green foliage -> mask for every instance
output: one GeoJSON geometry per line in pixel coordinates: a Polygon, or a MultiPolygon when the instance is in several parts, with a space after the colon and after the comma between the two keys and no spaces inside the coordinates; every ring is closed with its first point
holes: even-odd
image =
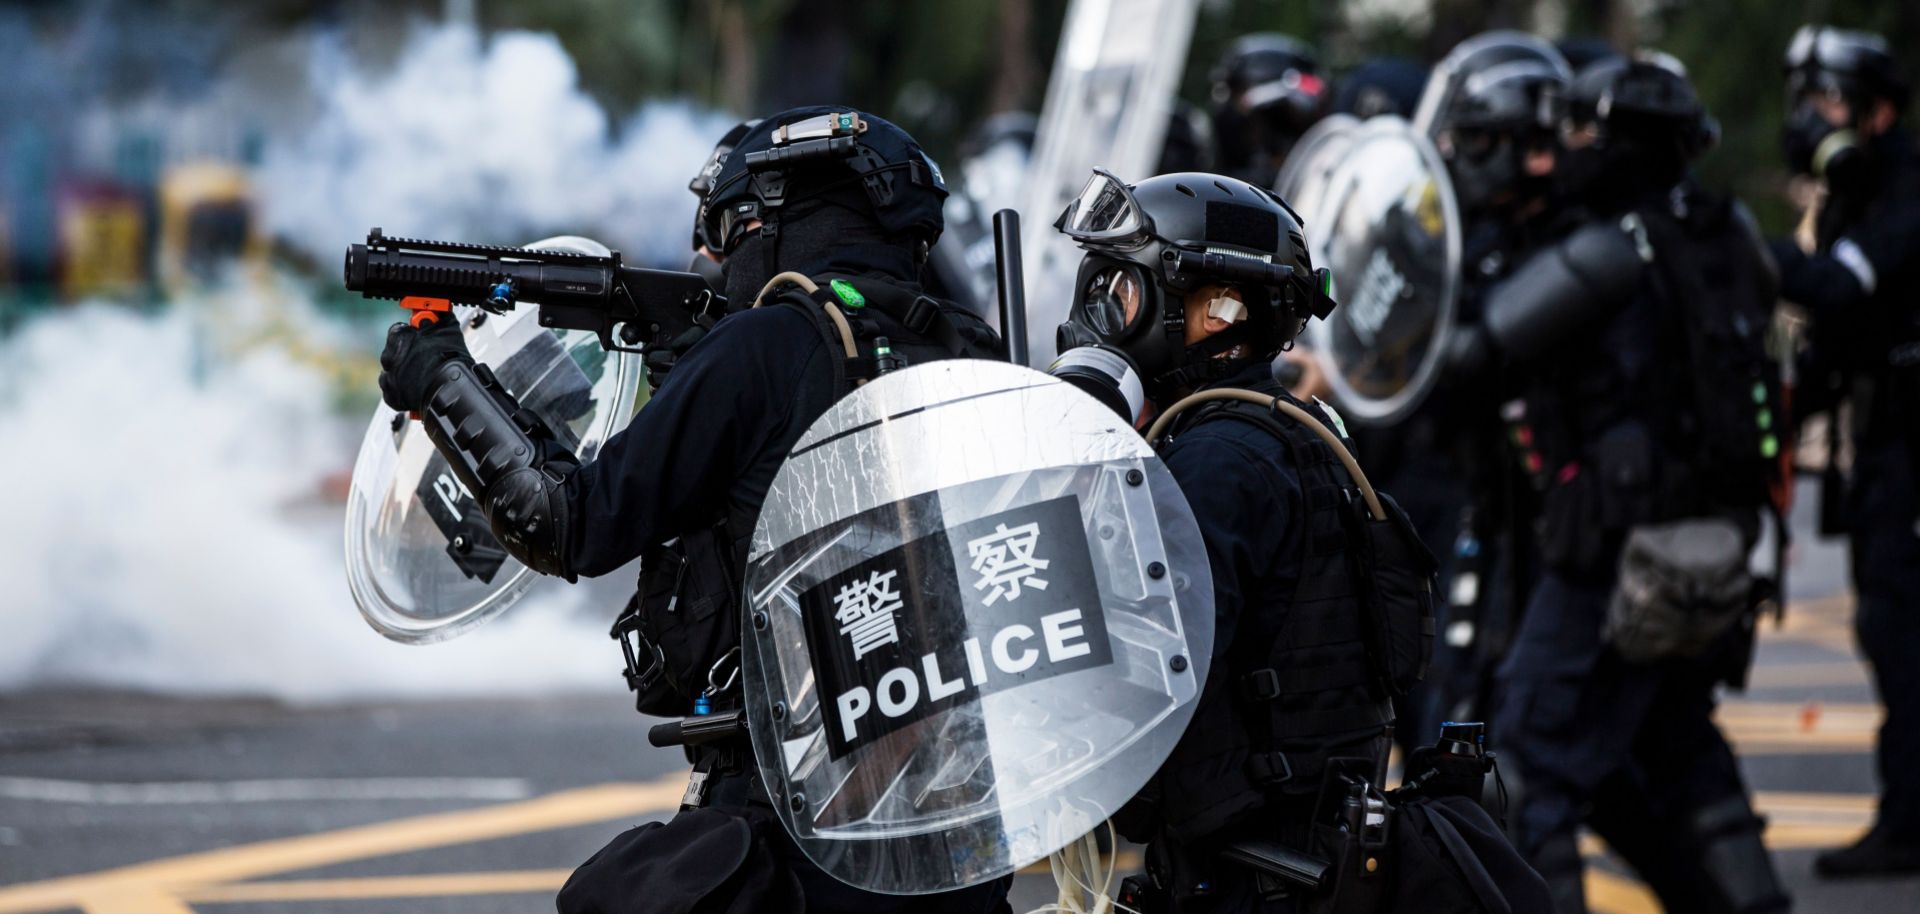
{"type": "MultiPolygon", "coordinates": [[[[966,131],[1000,104],[1039,108],[1069,0],[946,0],[913,3],[860,0],[473,0],[484,27],[551,30],[579,63],[582,85],[618,112],[653,97],[680,96],[743,112],[799,102],[846,102],[884,114],[912,130],[938,157],[952,157],[966,131]],[[1009,13],[1025,13],[1013,44],[1007,44],[1009,13]]],[[[1374,55],[1395,54],[1432,63],[1460,39],[1492,27],[1542,28],[1610,39],[1618,48],[1657,47],[1683,60],[1723,131],[1722,145],[1700,164],[1707,182],[1742,194],[1773,233],[1790,227],[1777,136],[1784,111],[1780,57],[1792,32],[1803,22],[1819,21],[1886,34],[1914,77],[1920,68],[1920,3],[1879,0],[1430,0],[1424,5],[1382,0],[1203,0],[1181,84],[1181,96],[1201,106],[1208,102],[1208,73],[1234,38],[1253,31],[1279,31],[1303,38],[1319,49],[1323,66],[1336,75],[1374,55]]],[[[444,0],[259,0],[248,15],[256,24],[282,26],[318,16],[348,19],[439,15],[444,0]]],[[[164,0],[182,14],[225,6],[206,0],[164,0]]]]}

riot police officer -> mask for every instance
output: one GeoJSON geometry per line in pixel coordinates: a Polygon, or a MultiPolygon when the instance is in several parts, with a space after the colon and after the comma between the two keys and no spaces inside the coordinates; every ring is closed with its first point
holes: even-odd
{"type": "MultiPolygon", "coordinates": [[[[717,242],[708,238],[706,232],[706,203],[716,177],[732,150],[760,119],[749,119],[729,129],[721,138],[687,187],[698,200],[692,232],[692,255],[687,271],[702,276],[717,295],[725,295],[725,278],[721,266],[724,259],[717,242]]],[[[655,341],[644,347],[643,362],[650,388],[657,390],[678,358],[683,355],[708,332],[721,314],[694,314],[693,326],[673,339],[655,341]]]]}
{"type": "MultiPolygon", "coordinates": [[[[1176,173],[1128,185],[1098,170],[1056,225],[1085,250],[1053,372],[1099,393],[1127,417],[1158,416],[1149,432],[1190,503],[1210,555],[1216,610],[1214,657],[1195,716],[1165,765],[1115,821],[1124,835],[1147,844],[1149,882],[1133,882],[1121,902],[1145,911],[1288,911],[1335,896],[1347,910],[1394,910],[1381,859],[1385,802],[1379,791],[1393,719],[1389,697],[1418,678],[1430,636],[1431,562],[1393,501],[1365,485],[1330,411],[1295,400],[1272,376],[1271,363],[1311,319],[1333,308],[1327,273],[1313,269],[1299,219],[1275,194],[1248,183],[1207,174],[1176,173]],[[1330,823],[1337,809],[1352,813],[1349,831],[1330,823]],[[1369,598],[1354,580],[1380,583],[1369,598]],[[1389,590],[1409,599],[1376,599],[1389,590]]],[[[1482,835],[1505,846],[1484,813],[1475,808],[1482,835]]]]}
{"type": "Polygon", "coordinates": [[[1588,223],[1533,255],[1485,295],[1480,322],[1462,330],[1462,365],[1497,361],[1523,392],[1505,411],[1516,461],[1541,495],[1537,532],[1543,569],[1502,667],[1494,734],[1522,781],[1515,840],[1552,887],[1561,913],[1584,911],[1579,826],[1590,824],[1636,867],[1670,911],[1773,911],[1787,907],[1731,750],[1711,719],[1715,683],[1744,675],[1759,585],[1748,576],[1748,559],[1778,476],[1777,373],[1764,356],[1764,331],[1773,301],[1764,247],[1738,203],[1701,190],[1688,179],[1688,164],[1712,143],[1713,127],[1682,73],[1654,62],[1607,61],[1577,78],[1561,167],[1564,204],[1587,214],[1588,223]]]}
{"type": "MultiPolygon", "coordinates": [[[[677,716],[737,706],[738,600],[745,548],[761,503],[782,458],[809,424],[852,385],[903,362],[993,354],[997,343],[982,323],[921,293],[914,281],[940,231],[945,186],[940,171],[908,134],[883,119],[850,109],[817,107],[784,111],[748,129],[711,177],[700,229],[705,244],[725,256],[725,288],[736,309],[687,352],[647,406],[590,461],[569,453],[484,370],[477,369],[449,320],[422,330],[397,324],[382,356],[382,394],[398,410],[419,410],[435,443],[481,504],[499,541],[529,568],[567,579],[604,574],[640,557],[640,591],[617,631],[629,653],[628,681],[645,713],[677,716]]],[[[718,909],[850,911],[1003,911],[1006,879],[944,895],[904,898],[863,893],[832,879],[804,857],[775,819],[742,737],[689,751],[696,768],[679,817],[626,832],[579,869],[559,898],[562,911],[626,911],[641,897],[718,909]]]]}
{"type": "Polygon", "coordinates": [[[1810,252],[1789,241],[1775,241],[1783,297],[1809,309],[1813,362],[1803,374],[1817,409],[1843,397],[1852,398],[1854,459],[1850,481],[1828,488],[1823,513],[1838,518],[1850,536],[1853,579],[1858,599],[1855,626],[1886,712],[1876,752],[1882,793],[1875,826],[1858,844],[1817,857],[1816,870],[1828,877],[1920,871],[1920,775],[1912,765],[1920,746],[1920,619],[1920,375],[1920,308],[1913,295],[1920,278],[1920,157],[1899,121],[1911,93],[1883,38],[1872,34],[1806,25],[1796,34],[1786,56],[1790,111],[1783,142],[1792,169],[1825,183],[1810,252]]]}
{"type": "Polygon", "coordinates": [[[1212,72],[1211,118],[1215,160],[1222,172],[1265,188],[1271,186],[1282,163],[1298,139],[1323,113],[1326,85],[1318,69],[1314,48],[1294,37],[1277,33],[1256,33],[1243,36],[1231,45],[1212,72]]]}
{"type": "MultiPolygon", "coordinates": [[[[1442,720],[1479,718],[1488,713],[1488,693],[1534,571],[1525,520],[1530,511],[1525,489],[1502,458],[1499,404],[1505,399],[1488,376],[1453,366],[1444,369],[1436,389],[1415,413],[1390,428],[1359,431],[1359,445],[1386,486],[1399,494],[1431,550],[1444,556],[1441,638],[1429,679],[1400,705],[1408,736],[1428,733],[1442,720]]],[[[1550,204],[1558,146],[1556,112],[1569,84],[1569,68],[1551,46],[1528,34],[1495,30],[1464,40],[1434,69],[1415,113],[1415,127],[1427,130],[1444,161],[1465,223],[1458,322],[1469,328],[1478,321],[1484,292],[1532,250],[1566,231],[1565,218],[1550,204]]],[[[1496,729],[1491,737],[1498,746],[1506,737],[1496,729]]]]}

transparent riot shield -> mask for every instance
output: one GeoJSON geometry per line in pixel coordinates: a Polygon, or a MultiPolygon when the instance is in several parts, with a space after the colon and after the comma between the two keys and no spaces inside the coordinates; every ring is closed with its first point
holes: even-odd
{"type": "Polygon", "coordinates": [[[1274,190],[1298,213],[1319,210],[1333,172],[1339,168],[1362,121],[1350,115],[1334,113],[1313,124],[1294,145],[1276,179],[1274,190]]]}
{"type": "Polygon", "coordinates": [[[1057,356],[1055,334],[1068,312],[1074,277],[1084,252],[1065,237],[1047,229],[1085,184],[1094,166],[1102,166],[1130,183],[1148,177],[1159,156],[1198,9],[1198,0],[1074,0],[1067,13],[1042,113],[1021,216],[1028,229],[1022,241],[1030,312],[1027,322],[1032,363],[1044,365],[1057,356]]]}
{"type": "Polygon", "coordinates": [[[1165,467],[1133,429],[1089,396],[1040,372],[996,362],[943,360],[883,376],[838,403],[807,430],[775,478],[755,531],[747,571],[742,693],[757,760],[780,816],[806,854],[834,877],[867,890],[898,894],[928,893],[978,884],[1045,857],[1115,813],[1166,759],[1192,715],[1214,636],[1208,558],[1188,506],[1165,467]]]}
{"type": "MultiPolygon", "coordinates": [[[[374,412],[353,469],[345,526],[349,588],[362,615],[379,633],[400,642],[425,643],[447,639],[504,611],[520,599],[540,576],[510,557],[492,533],[477,501],[456,477],[417,422],[408,421],[383,403],[374,412]]],[[[541,328],[536,304],[527,303],[501,315],[456,308],[471,353],[585,461],[631,419],[642,376],[639,358],[604,350],[592,333],[541,328]]],[[[596,242],[569,236],[537,242],[529,247],[606,255],[607,249],[596,242]]]]}
{"type": "Polygon", "coordinates": [[[1338,306],[1327,320],[1310,322],[1308,344],[1321,362],[1341,412],[1351,421],[1377,425],[1390,424],[1418,406],[1438,377],[1453,320],[1460,276],[1461,226],[1447,171],[1429,139],[1396,115],[1380,115],[1361,123],[1333,124],[1288,165],[1278,191],[1304,218],[1315,264],[1332,269],[1338,306]]]}

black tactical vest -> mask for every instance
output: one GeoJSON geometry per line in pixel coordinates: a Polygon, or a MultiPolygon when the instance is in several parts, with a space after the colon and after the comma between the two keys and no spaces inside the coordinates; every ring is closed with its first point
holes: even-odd
{"type": "MultiPolygon", "coordinates": [[[[1286,450],[1300,478],[1306,513],[1304,543],[1298,583],[1283,613],[1243,610],[1226,656],[1225,695],[1208,695],[1182,743],[1203,743],[1193,755],[1177,751],[1163,775],[1156,819],[1149,827],[1181,841],[1201,840],[1227,826],[1254,827],[1284,841],[1304,836],[1305,820],[1331,758],[1363,758],[1381,765],[1374,777],[1381,778],[1393,721],[1390,696],[1422,676],[1432,636],[1431,591],[1432,562],[1396,505],[1388,509],[1394,542],[1412,542],[1420,555],[1377,555],[1393,550],[1373,547],[1380,532],[1369,528],[1358,488],[1330,446],[1303,423],[1247,403],[1211,404],[1175,421],[1175,435],[1206,422],[1230,419],[1251,422],[1269,431],[1286,450]],[[1411,617],[1401,612],[1391,624],[1380,618],[1378,589],[1398,591],[1386,598],[1414,596],[1419,602],[1411,617]],[[1376,558],[1393,567],[1375,567],[1376,558]]],[[[1301,404],[1276,384],[1253,386],[1257,393],[1282,397],[1325,419],[1318,407],[1301,404]]]]}
{"type": "MultiPolygon", "coordinates": [[[[746,558],[760,507],[730,503],[723,513],[682,536],[642,552],[638,589],[615,625],[615,637],[637,633],[639,638],[622,643],[630,650],[628,680],[642,714],[681,716],[694,712],[696,699],[713,687],[710,710],[728,710],[739,706],[738,688],[729,688],[740,642],[740,597],[746,558]]],[[[795,391],[794,414],[809,424],[862,381],[910,365],[947,358],[999,358],[997,336],[971,313],[877,277],[828,274],[814,277],[820,291],[810,294],[793,285],[771,294],[759,307],[787,307],[806,315],[834,354],[831,395],[823,398],[814,389],[795,391]],[[839,309],[851,327],[859,354],[847,359],[839,329],[824,310],[829,302],[839,309]]]]}

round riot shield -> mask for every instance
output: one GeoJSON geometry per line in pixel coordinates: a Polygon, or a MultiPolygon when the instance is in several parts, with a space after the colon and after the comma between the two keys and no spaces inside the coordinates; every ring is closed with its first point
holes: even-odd
{"type": "MultiPolygon", "coordinates": [[[[519,600],[539,576],[511,557],[493,535],[479,503],[454,474],[417,421],[408,421],[382,402],[368,426],[353,471],[345,525],[347,570],[351,594],[364,618],[381,634],[400,642],[425,643],[446,639],[499,614],[519,600]]],[[[638,358],[604,350],[592,333],[541,328],[536,304],[524,303],[511,311],[494,315],[463,307],[454,310],[473,356],[584,461],[631,419],[643,369],[638,358]]],[[[607,255],[607,248],[585,238],[564,237],[538,242],[527,247],[607,255]]]]}
{"type": "Polygon", "coordinates": [[[1213,634],[1212,582],[1200,532],[1169,472],[1131,427],[1087,394],[1039,372],[1003,363],[955,359],[884,375],[838,402],[803,435],[774,479],[753,538],[745,581],[747,620],[742,657],[744,701],[758,765],[780,816],[805,853],[831,875],[862,889],[898,895],[946,891],[1003,876],[1068,844],[1117,811],[1167,758],[1191,716],[1207,669],[1213,634]]]}
{"type": "Polygon", "coordinates": [[[1326,320],[1310,322],[1308,343],[1321,363],[1341,412],[1354,422],[1389,425],[1418,406],[1438,376],[1454,316],[1461,261],[1461,226],[1447,171],[1430,141],[1397,116],[1381,115],[1354,126],[1343,137],[1321,144],[1316,155],[1287,176],[1300,183],[1299,201],[1280,190],[1304,219],[1315,264],[1331,269],[1338,306],[1326,320]]]}
{"type": "Polygon", "coordinates": [[[1336,113],[1323,118],[1308,129],[1294,145],[1276,179],[1274,189],[1296,213],[1317,212],[1333,171],[1338,168],[1362,121],[1350,115],[1336,113]]]}

